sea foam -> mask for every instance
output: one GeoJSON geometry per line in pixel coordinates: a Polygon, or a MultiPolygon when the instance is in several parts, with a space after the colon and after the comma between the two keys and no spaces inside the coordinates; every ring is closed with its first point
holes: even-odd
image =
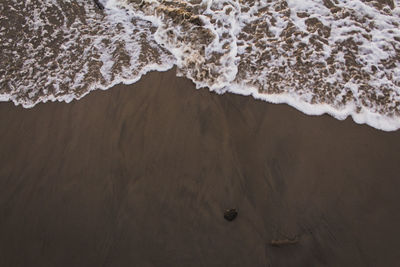
{"type": "Polygon", "coordinates": [[[220,94],[227,92],[246,95],[272,103],[286,103],[307,114],[316,115],[327,113],[341,120],[351,116],[356,123],[364,123],[381,130],[390,131],[400,129],[400,10],[398,1],[336,0],[273,0],[100,0],[106,10],[100,11],[95,5],[82,0],[78,0],[72,3],[54,0],[33,0],[23,2],[8,0],[0,4],[0,37],[2,41],[2,68],[0,72],[0,100],[31,107],[40,102],[78,100],[93,89],[107,89],[118,83],[133,83],[150,70],[164,71],[176,66],[178,75],[191,79],[198,88],[206,88],[220,94]]]}

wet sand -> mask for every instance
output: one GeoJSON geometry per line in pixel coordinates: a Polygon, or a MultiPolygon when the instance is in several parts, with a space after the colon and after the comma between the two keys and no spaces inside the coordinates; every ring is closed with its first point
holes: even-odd
{"type": "Polygon", "coordinates": [[[0,266],[385,266],[399,265],[400,215],[400,132],[383,132],[364,125],[358,125],[350,119],[339,121],[326,115],[317,117],[307,116],[286,105],[274,105],[237,95],[227,94],[222,96],[203,90],[196,90],[190,81],[178,77],[172,71],[164,73],[150,73],[133,85],[116,87],[110,90],[93,92],[81,100],[70,103],[46,103],[27,110],[9,103],[0,103],[0,266]],[[224,210],[235,206],[240,214],[232,223],[223,219],[224,210]],[[298,237],[298,243],[277,247],[269,245],[272,240],[289,239],[298,237]]]}

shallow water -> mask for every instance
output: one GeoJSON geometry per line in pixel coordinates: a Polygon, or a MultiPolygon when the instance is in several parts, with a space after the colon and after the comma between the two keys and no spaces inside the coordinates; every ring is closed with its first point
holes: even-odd
{"type": "Polygon", "coordinates": [[[191,79],[198,88],[206,87],[218,93],[230,92],[248,95],[274,103],[287,103],[308,114],[314,115],[328,113],[339,119],[343,119],[350,115],[359,123],[366,123],[381,130],[394,130],[400,128],[400,14],[399,1],[319,0],[287,1],[239,0],[189,0],[185,1],[169,0],[102,0],[106,10],[99,10],[93,1],[32,0],[28,1],[4,0],[0,5],[0,36],[1,42],[0,99],[31,107],[40,102],[59,100],[68,102],[76,98],[80,98],[94,89],[107,89],[118,83],[133,83],[150,70],[164,71],[177,65],[177,74],[191,79]]]}

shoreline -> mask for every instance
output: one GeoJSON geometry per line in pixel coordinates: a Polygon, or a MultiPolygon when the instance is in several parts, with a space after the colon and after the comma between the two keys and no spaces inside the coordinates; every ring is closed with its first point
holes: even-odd
{"type": "Polygon", "coordinates": [[[366,266],[391,266],[400,262],[397,247],[400,203],[398,193],[400,186],[398,156],[400,149],[400,132],[385,132],[353,122],[350,118],[340,121],[328,115],[308,116],[287,105],[277,105],[234,94],[219,95],[203,89],[197,90],[190,80],[176,77],[174,70],[164,72],[150,72],[133,85],[119,85],[105,91],[97,90],[76,102],[39,104],[32,109],[25,109],[12,103],[0,103],[0,114],[3,126],[0,130],[0,262],[0,266],[180,266],[366,266]],[[237,208],[239,215],[232,223],[223,219],[223,212],[230,208],[237,208]],[[297,242],[288,246],[270,246],[272,242],[296,238],[297,242]]]}
{"type": "MultiPolygon", "coordinates": [[[[366,109],[362,109],[358,114],[353,111],[357,108],[351,103],[345,106],[340,110],[336,109],[328,104],[311,104],[301,99],[299,96],[286,94],[267,94],[259,93],[256,88],[236,86],[233,86],[222,93],[216,91],[212,91],[208,87],[196,88],[198,90],[205,90],[219,95],[232,94],[249,97],[257,101],[261,101],[268,104],[282,104],[287,105],[308,116],[319,116],[328,115],[340,121],[350,118],[357,124],[362,125],[364,124],[375,129],[387,132],[395,132],[400,130],[400,117],[391,116],[387,116],[377,113],[373,113],[366,109]]],[[[169,67],[163,66],[158,68],[150,65],[142,71],[132,80],[127,81],[119,80],[115,80],[113,84],[109,87],[92,88],[80,96],[70,95],[64,95],[59,98],[49,97],[44,101],[41,99],[34,104],[28,106],[0,96],[0,103],[5,102],[11,102],[16,106],[20,106],[26,109],[34,108],[37,105],[49,103],[70,103],[74,101],[79,101],[96,91],[104,91],[111,90],[115,87],[126,86],[132,86],[139,81],[145,76],[153,72],[171,72],[176,73],[176,66],[169,67]]],[[[175,78],[192,80],[185,77],[176,76],[175,78]]]]}

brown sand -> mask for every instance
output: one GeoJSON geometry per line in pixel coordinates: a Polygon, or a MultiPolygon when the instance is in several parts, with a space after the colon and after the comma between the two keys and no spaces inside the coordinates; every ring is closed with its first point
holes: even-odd
{"type": "Polygon", "coordinates": [[[338,121],[329,116],[309,117],[286,105],[275,105],[232,94],[220,96],[204,90],[196,90],[189,80],[175,78],[174,71],[165,73],[151,73],[133,86],[119,86],[107,91],[97,91],[74,103],[46,103],[27,110],[7,102],[0,105],[0,266],[397,266],[400,262],[400,155],[400,132],[383,132],[364,125],[357,125],[350,119],[338,121]],[[239,214],[234,222],[223,220],[224,209],[238,208],[239,214]],[[293,244],[271,246],[278,240],[299,240],[293,244]]]}

